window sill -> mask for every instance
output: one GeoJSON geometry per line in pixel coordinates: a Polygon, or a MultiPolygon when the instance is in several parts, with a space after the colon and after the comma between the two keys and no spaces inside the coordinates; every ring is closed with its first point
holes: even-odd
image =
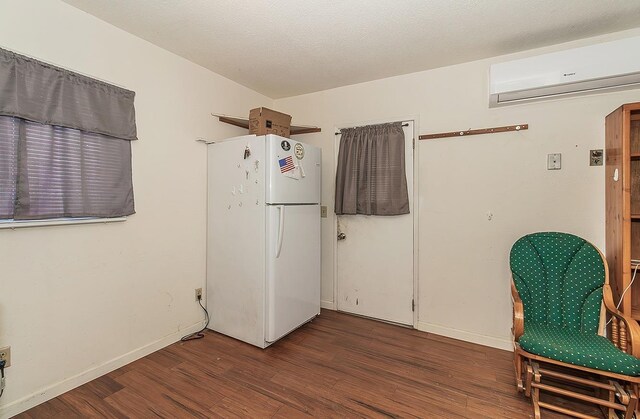
{"type": "Polygon", "coordinates": [[[96,218],[74,219],[37,220],[27,221],[14,221],[0,222],[0,229],[11,229],[36,227],[69,225],[84,224],[89,224],[121,222],[126,221],[128,217],[107,218],[96,218]]]}

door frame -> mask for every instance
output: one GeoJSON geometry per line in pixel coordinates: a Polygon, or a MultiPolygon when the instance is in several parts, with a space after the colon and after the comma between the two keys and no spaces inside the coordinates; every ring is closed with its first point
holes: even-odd
{"type": "MultiPolygon", "coordinates": [[[[413,298],[414,302],[413,321],[413,328],[417,330],[419,319],[419,309],[420,305],[419,296],[419,259],[418,255],[419,247],[419,167],[419,158],[416,157],[419,150],[419,141],[417,133],[419,130],[419,115],[411,115],[398,118],[388,118],[336,124],[334,127],[334,133],[339,132],[343,128],[347,128],[361,126],[394,122],[400,121],[405,122],[413,122],[413,174],[413,206],[412,210],[413,218],[413,298]]],[[[334,212],[334,226],[332,235],[333,251],[333,309],[337,311],[338,307],[337,293],[338,293],[338,250],[337,241],[335,236],[338,228],[338,217],[334,212]]],[[[334,134],[333,148],[334,146],[334,159],[333,175],[334,182],[337,170],[339,147],[339,136],[334,134]]],[[[334,186],[332,200],[335,206],[335,188],[334,186]]]]}

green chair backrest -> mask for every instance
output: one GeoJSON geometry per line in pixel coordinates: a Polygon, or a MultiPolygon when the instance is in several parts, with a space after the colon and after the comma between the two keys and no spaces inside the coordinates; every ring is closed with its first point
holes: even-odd
{"type": "Polygon", "coordinates": [[[521,238],[513,245],[510,255],[510,265],[515,286],[523,302],[525,318],[525,331],[527,323],[547,324],[585,333],[597,333],[602,299],[602,290],[605,280],[605,266],[599,251],[587,241],[575,235],[555,232],[542,232],[527,235],[521,238]]]}

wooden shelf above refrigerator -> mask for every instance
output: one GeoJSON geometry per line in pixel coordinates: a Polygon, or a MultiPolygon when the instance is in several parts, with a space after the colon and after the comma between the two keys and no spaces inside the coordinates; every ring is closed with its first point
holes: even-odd
{"type": "MultiPolygon", "coordinates": [[[[212,116],[217,117],[219,121],[225,123],[239,127],[249,130],[249,122],[248,118],[233,117],[225,115],[219,114],[212,114],[212,116]]],[[[295,135],[313,133],[321,132],[321,128],[312,126],[291,125],[290,130],[290,135],[295,135]]]]}

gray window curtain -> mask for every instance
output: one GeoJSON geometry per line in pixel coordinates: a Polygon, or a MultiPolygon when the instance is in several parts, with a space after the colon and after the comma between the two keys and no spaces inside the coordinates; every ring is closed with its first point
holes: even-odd
{"type": "Polygon", "coordinates": [[[132,181],[131,140],[136,139],[135,113],[133,105],[134,93],[124,89],[0,49],[0,220],[31,220],[57,218],[114,217],[129,215],[135,213],[132,181]]]}
{"type": "Polygon", "coordinates": [[[409,204],[405,160],[405,140],[401,122],[352,128],[341,130],[341,135],[336,178],[335,213],[339,215],[357,214],[390,216],[410,213],[409,204]]]}
{"type": "Polygon", "coordinates": [[[0,115],[12,116],[44,124],[66,127],[127,140],[137,140],[134,104],[134,92],[20,55],[0,48],[0,115]]]}

